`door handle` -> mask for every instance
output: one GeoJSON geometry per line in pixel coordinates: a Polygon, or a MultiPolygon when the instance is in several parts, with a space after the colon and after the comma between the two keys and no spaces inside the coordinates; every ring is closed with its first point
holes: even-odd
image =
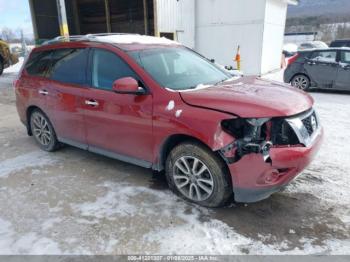
{"type": "Polygon", "coordinates": [[[42,95],[48,95],[48,91],[46,90],[39,90],[38,93],[42,95]]]}
{"type": "Polygon", "coordinates": [[[96,107],[100,104],[95,100],[85,100],[85,104],[93,107],[96,107]]]}

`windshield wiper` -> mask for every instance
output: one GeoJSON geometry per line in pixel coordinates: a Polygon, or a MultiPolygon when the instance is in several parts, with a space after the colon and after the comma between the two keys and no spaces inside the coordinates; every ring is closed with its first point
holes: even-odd
{"type": "Polygon", "coordinates": [[[230,79],[231,78],[228,78],[224,79],[216,83],[215,82],[215,86],[216,86],[230,79]]]}

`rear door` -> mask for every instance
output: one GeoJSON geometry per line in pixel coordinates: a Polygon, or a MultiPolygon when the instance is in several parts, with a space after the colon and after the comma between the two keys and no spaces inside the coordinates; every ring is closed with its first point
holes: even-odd
{"type": "Polygon", "coordinates": [[[20,99],[25,99],[27,100],[17,104],[25,105],[27,107],[35,105],[45,112],[49,111],[48,110],[47,100],[48,80],[46,76],[48,71],[49,66],[52,53],[51,51],[36,51],[31,53],[30,57],[26,63],[24,72],[21,77],[18,90],[21,94],[20,99]]]}
{"type": "Polygon", "coordinates": [[[314,51],[311,55],[305,62],[304,68],[311,80],[317,84],[317,87],[324,88],[332,88],[336,79],[339,65],[337,62],[337,50],[324,50],[322,51],[314,51]]]}
{"type": "Polygon", "coordinates": [[[49,76],[50,80],[47,91],[48,103],[48,111],[49,117],[54,127],[60,141],[83,148],[87,148],[85,136],[84,117],[82,105],[82,97],[83,89],[87,88],[87,66],[89,49],[85,48],[65,48],[63,49],[56,49],[52,54],[51,64],[49,76]]]}
{"type": "Polygon", "coordinates": [[[336,89],[350,90],[350,51],[347,51],[343,50],[345,51],[340,51],[340,59],[338,72],[336,81],[335,86],[336,89]]]}

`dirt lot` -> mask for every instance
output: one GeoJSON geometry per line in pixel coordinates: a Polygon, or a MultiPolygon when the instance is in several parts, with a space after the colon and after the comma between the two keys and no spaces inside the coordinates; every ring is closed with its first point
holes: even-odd
{"type": "Polygon", "coordinates": [[[67,147],[55,153],[47,153],[39,150],[32,139],[26,135],[25,129],[19,121],[14,103],[15,99],[11,85],[16,69],[9,69],[0,79],[0,254],[155,254],[306,254],[350,254],[350,95],[312,92],[326,132],[324,145],[315,162],[285,190],[262,202],[247,205],[241,204],[219,209],[207,209],[191,205],[174,196],[168,189],[162,176],[153,174],[148,170],[73,148],[67,147]]]}

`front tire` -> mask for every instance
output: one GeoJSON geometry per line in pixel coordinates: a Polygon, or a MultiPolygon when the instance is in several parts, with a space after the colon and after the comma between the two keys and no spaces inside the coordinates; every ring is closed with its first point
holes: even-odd
{"type": "Polygon", "coordinates": [[[42,111],[38,110],[35,110],[31,113],[30,118],[30,123],[31,131],[37,144],[38,144],[40,148],[51,153],[59,148],[59,143],[57,139],[56,134],[52,125],[48,118],[42,111]]]}
{"type": "Polygon", "coordinates": [[[294,76],[291,82],[291,84],[292,86],[304,91],[308,91],[310,87],[311,84],[309,78],[307,76],[299,74],[299,75],[294,76]]]}
{"type": "Polygon", "coordinates": [[[177,145],[170,153],[166,162],[166,176],[169,186],[174,192],[187,200],[206,207],[218,207],[226,204],[232,193],[232,189],[227,171],[227,168],[224,162],[210,150],[198,143],[192,142],[188,142],[177,145]]]}

